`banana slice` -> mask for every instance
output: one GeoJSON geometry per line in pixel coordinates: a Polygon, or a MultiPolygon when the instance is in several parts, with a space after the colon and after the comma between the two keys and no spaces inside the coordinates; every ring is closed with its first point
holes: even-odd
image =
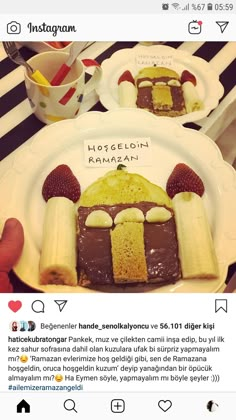
{"type": "Polygon", "coordinates": [[[163,223],[169,220],[172,216],[171,212],[165,208],[163,207],[154,207],[147,211],[146,216],[146,221],[150,223],[154,223],[158,222],[163,223]]]}
{"type": "Polygon", "coordinates": [[[106,211],[102,210],[94,210],[88,215],[86,221],[85,220],[85,225],[88,227],[92,227],[109,228],[112,226],[113,222],[112,218],[111,217],[106,211]]]}
{"type": "Polygon", "coordinates": [[[128,81],[124,81],[118,85],[118,92],[120,108],[121,107],[135,108],[137,107],[136,103],[137,97],[137,90],[134,84],[128,81]]]}
{"type": "Polygon", "coordinates": [[[39,267],[40,273],[40,284],[61,284],[73,286],[77,286],[76,257],[76,216],[74,203],[69,199],[62,197],[54,197],[49,199],[46,205],[46,211],[44,220],[43,233],[42,249],[39,267]]]}
{"type": "Polygon", "coordinates": [[[140,209],[133,207],[134,208],[129,208],[122,210],[118,213],[117,214],[114,220],[114,223],[115,225],[126,222],[138,222],[143,223],[144,221],[144,215],[142,211],[140,209]]]}
{"type": "Polygon", "coordinates": [[[138,85],[139,88],[146,87],[151,87],[153,84],[151,80],[144,80],[146,81],[141,81],[138,85]]]}
{"type": "Polygon", "coordinates": [[[194,193],[190,192],[183,192],[175,195],[172,201],[174,209],[176,223],[179,248],[179,255],[181,263],[182,273],[184,279],[213,279],[218,277],[218,265],[213,242],[211,235],[210,228],[201,197],[194,193]]]}

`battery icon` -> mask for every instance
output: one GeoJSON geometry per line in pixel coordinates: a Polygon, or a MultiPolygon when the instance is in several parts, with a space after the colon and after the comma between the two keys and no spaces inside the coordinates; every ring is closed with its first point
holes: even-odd
{"type": "Polygon", "coordinates": [[[208,3],[207,6],[207,10],[213,10],[213,4],[212,3],[208,3]]]}

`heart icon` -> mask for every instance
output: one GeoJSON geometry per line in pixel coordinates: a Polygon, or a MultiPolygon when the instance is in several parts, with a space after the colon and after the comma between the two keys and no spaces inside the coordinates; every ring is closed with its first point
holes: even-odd
{"type": "Polygon", "coordinates": [[[163,411],[166,412],[171,408],[172,404],[173,403],[169,400],[160,400],[158,403],[159,408],[163,411]]]}
{"type": "Polygon", "coordinates": [[[9,301],[8,303],[8,307],[14,312],[16,313],[22,306],[22,302],[20,301],[9,301]]]}

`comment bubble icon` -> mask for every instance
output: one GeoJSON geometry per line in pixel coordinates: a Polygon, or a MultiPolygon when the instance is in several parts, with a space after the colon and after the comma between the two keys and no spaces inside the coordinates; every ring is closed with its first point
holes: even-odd
{"type": "Polygon", "coordinates": [[[36,313],[44,313],[45,311],[45,306],[43,301],[39,300],[34,300],[36,301],[33,301],[31,306],[32,310],[36,313]]]}

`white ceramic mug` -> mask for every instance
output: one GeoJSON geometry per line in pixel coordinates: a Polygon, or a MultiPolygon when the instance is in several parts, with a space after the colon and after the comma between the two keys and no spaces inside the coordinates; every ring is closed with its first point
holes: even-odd
{"type": "MultiPolygon", "coordinates": [[[[78,115],[83,97],[95,89],[101,77],[101,66],[94,60],[89,59],[81,60],[77,58],[71,68],[71,69],[61,85],[57,86],[46,86],[38,83],[31,79],[30,75],[25,69],[25,82],[27,93],[33,112],[38,119],[47,124],[76,117],[78,115]],[[93,75],[87,83],[85,83],[85,68],[95,66],[95,70],[93,75]]],[[[36,55],[27,61],[34,70],[39,70],[46,78],[50,82],[58,71],[62,64],[67,61],[69,54],[58,51],[54,52],[47,52],[36,55]]]]}

